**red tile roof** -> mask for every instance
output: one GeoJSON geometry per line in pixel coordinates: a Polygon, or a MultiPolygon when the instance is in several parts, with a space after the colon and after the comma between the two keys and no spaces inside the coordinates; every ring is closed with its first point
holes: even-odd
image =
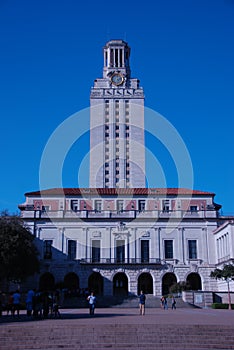
{"type": "Polygon", "coordinates": [[[184,188],[52,188],[50,189],[25,193],[25,196],[58,196],[62,195],[69,196],[83,195],[83,196],[87,194],[95,196],[96,195],[155,195],[187,195],[192,196],[190,195],[207,196],[215,196],[215,194],[211,192],[206,192],[197,190],[193,190],[184,188]]]}

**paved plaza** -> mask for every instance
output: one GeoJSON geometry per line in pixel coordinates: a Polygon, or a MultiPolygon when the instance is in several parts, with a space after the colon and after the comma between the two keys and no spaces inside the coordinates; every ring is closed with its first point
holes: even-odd
{"type": "Polygon", "coordinates": [[[107,309],[96,309],[96,313],[93,317],[88,314],[88,309],[67,309],[61,310],[61,319],[31,320],[23,312],[19,319],[4,315],[0,320],[0,350],[47,349],[82,349],[86,350],[93,349],[117,349],[121,350],[130,349],[188,349],[192,350],[201,349],[234,349],[234,311],[225,310],[197,309],[190,308],[173,310],[147,309],[145,316],[140,316],[137,309],[105,308],[107,309]]]}

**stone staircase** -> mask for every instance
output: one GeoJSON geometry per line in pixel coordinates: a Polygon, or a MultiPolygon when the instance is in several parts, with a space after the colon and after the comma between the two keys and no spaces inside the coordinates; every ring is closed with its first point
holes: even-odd
{"type": "Polygon", "coordinates": [[[233,327],[212,325],[203,326],[197,325],[193,326],[189,325],[181,325],[139,324],[92,324],[92,322],[87,325],[79,324],[78,320],[64,320],[60,321],[52,320],[37,322],[26,324],[13,324],[0,328],[0,346],[1,350],[24,350],[28,349],[33,350],[45,349],[55,350],[60,349],[87,350],[96,349],[100,350],[104,349],[121,350],[137,349],[152,350],[183,350],[234,349],[234,340],[233,327]]]}
{"type": "MultiPolygon", "coordinates": [[[[97,307],[100,308],[114,307],[121,308],[137,308],[139,304],[139,299],[135,296],[130,297],[110,296],[97,296],[97,307]]],[[[84,308],[88,307],[88,301],[83,297],[74,297],[65,299],[62,305],[62,308],[84,308]]],[[[160,298],[152,295],[146,295],[146,308],[161,308],[161,303],[160,298]]],[[[176,304],[176,308],[190,308],[195,306],[188,303],[186,303],[180,298],[176,298],[177,303],[176,304]]],[[[171,306],[171,302],[169,297],[168,300],[168,308],[172,307],[171,306]]]]}

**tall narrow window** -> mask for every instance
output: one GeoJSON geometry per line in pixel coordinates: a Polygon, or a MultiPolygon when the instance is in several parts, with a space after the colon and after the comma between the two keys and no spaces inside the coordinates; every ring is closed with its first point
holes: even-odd
{"type": "Polygon", "coordinates": [[[76,212],[77,210],[78,212],[78,200],[71,200],[71,210],[76,212]]]}
{"type": "Polygon", "coordinates": [[[149,240],[141,240],[141,261],[142,263],[147,262],[149,262],[149,240]]]}
{"type": "Polygon", "coordinates": [[[189,259],[197,259],[197,241],[195,240],[188,240],[188,245],[189,255],[189,259]]]}
{"type": "Polygon", "coordinates": [[[100,262],[100,240],[92,240],[92,262],[97,263],[95,262],[100,262]]]}
{"type": "Polygon", "coordinates": [[[116,261],[117,263],[121,263],[125,262],[125,241],[123,240],[117,240],[116,243],[116,261]]]}
{"type": "Polygon", "coordinates": [[[145,200],[139,200],[138,204],[139,210],[140,211],[144,211],[145,209],[145,200]]]}
{"type": "Polygon", "coordinates": [[[173,240],[165,240],[164,243],[164,247],[165,259],[173,259],[173,240]]]}
{"type": "Polygon", "coordinates": [[[124,201],[122,200],[117,200],[117,211],[119,212],[123,211],[124,207],[124,201]]]}
{"type": "Polygon", "coordinates": [[[95,211],[100,212],[101,212],[102,208],[102,201],[100,200],[95,200],[95,211]]]}
{"type": "Polygon", "coordinates": [[[75,260],[76,258],[76,241],[74,240],[68,240],[68,259],[71,260],[75,260]]]}
{"type": "Polygon", "coordinates": [[[52,247],[53,241],[51,240],[44,240],[44,259],[52,259],[52,247]]]}
{"type": "Polygon", "coordinates": [[[170,210],[170,201],[168,200],[163,200],[163,212],[169,212],[170,210]]]}

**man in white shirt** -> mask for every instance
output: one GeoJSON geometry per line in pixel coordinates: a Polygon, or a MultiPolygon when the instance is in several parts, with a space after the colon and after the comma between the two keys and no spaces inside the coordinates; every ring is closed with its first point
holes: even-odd
{"type": "Polygon", "coordinates": [[[94,315],[95,306],[96,302],[96,297],[94,296],[94,292],[90,292],[92,293],[87,297],[88,302],[89,300],[89,305],[90,315],[94,315]]]}

